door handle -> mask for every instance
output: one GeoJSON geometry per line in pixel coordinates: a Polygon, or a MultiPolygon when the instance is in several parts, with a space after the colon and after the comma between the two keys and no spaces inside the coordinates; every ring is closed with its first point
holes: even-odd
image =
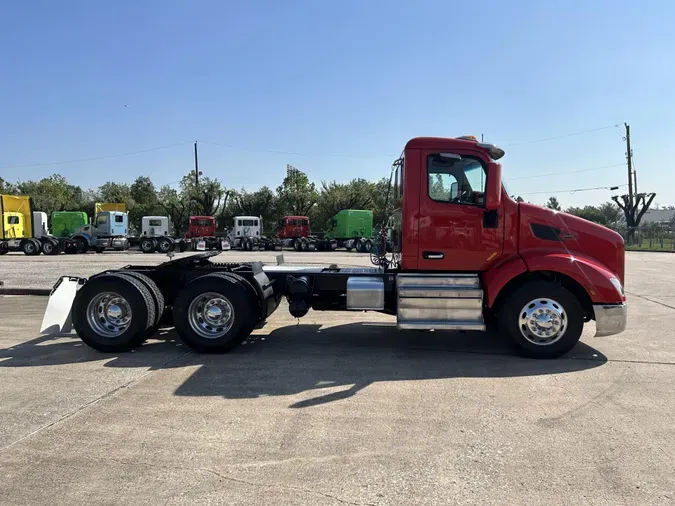
{"type": "Polygon", "coordinates": [[[424,252],[423,253],[423,258],[431,260],[442,259],[444,258],[444,254],[440,252],[426,251],[424,252]]]}

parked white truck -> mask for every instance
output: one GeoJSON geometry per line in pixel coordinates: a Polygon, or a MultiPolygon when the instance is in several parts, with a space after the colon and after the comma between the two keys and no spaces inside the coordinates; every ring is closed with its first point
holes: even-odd
{"type": "Polygon", "coordinates": [[[229,234],[230,243],[232,248],[248,251],[255,249],[261,249],[270,250],[281,249],[281,244],[278,239],[272,238],[268,238],[262,235],[262,218],[255,216],[235,216],[233,222],[233,227],[229,234]]]}
{"type": "Polygon", "coordinates": [[[144,253],[155,253],[153,252],[167,253],[174,250],[185,251],[187,248],[187,242],[183,239],[171,236],[171,224],[168,216],[143,216],[141,220],[141,236],[139,240],[139,248],[144,253]]]}

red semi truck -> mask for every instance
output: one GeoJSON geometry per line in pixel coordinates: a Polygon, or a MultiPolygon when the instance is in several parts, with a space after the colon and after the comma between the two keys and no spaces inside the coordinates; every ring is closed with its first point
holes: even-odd
{"type": "Polygon", "coordinates": [[[185,236],[192,250],[211,250],[213,249],[222,250],[222,238],[217,237],[217,222],[214,216],[190,216],[188,224],[188,231],[185,236]]]}
{"type": "Polygon", "coordinates": [[[292,316],[301,317],[311,310],[375,311],[395,315],[398,329],[483,331],[492,321],[528,355],[543,358],[559,357],[575,346],[587,321],[595,320],[596,337],[621,333],[626,327],[627,309],[624,291],[624,244],[620,235],[604,227],[570,215],[512,200],[502,187],[500,158],[505,153],[494,145],[478,142],[474,137],[455,138],[414,138],[406,144],[402,157],[393,164],[394,177],[393,254],[375,254],[376,268],[359,268],[213,263],[208,257],[217,253],[203,253],[153,266],[131,266],[118,270],[109,270],[86,279],[68,277],[60,279],[50,299],[42,328],[60,331],[70,307],[74,328],[85,343],[99,350],[118,352],[132,350],[153,334],[162,322],[174,326],[182,341],[199,352],[226,352],[246,339],[254,327],[271,315],[285,296],[292,316]]]}

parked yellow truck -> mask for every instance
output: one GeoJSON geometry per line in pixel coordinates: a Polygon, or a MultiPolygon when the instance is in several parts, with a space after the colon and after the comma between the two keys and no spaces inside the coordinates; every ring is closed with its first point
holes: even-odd
{"type": "Polygon", "coordinates": [[[0,195],[0,255],[6,254],[11,250],[21,250],[27,255],[37,255],[41,253],[50,254],[57,254],[59,250],[59,241],[49,235],[46,213],[33,211],[30,197],[26,196],[6,195],[0,195]]]}

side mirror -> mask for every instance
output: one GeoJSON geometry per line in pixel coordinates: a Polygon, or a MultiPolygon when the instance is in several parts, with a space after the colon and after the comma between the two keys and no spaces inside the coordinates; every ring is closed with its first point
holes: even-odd
{"type": "Polygon", "coordinates": [[[457,182],[453,182],[451,185],[450,192],[450,199],[452,200],[457,198],[458,196],[458,184],[457,182]]]}
{"type": "Polygon", "coordinates": [[[501,164],[494,162],[489,162],[488,167],[487,184],[485,196],[485,206],[487,210],[497,210],[501,205],[502,186],[501,175],[501,164]]]}

